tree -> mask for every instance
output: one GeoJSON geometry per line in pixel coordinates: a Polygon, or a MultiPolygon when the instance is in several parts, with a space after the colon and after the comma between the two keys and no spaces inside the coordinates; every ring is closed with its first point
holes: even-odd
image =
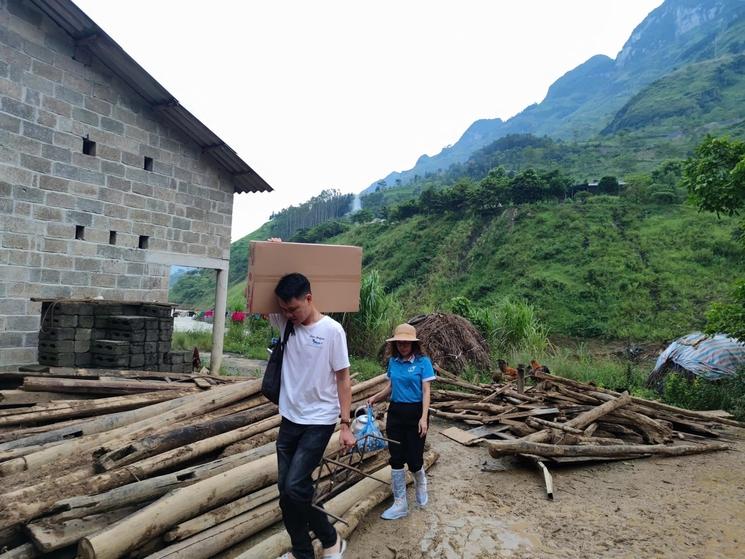
{"type": "MultiPolygon", "coordinates": [[[[708,136],[696,149],[693,156],[687,160],[684,166],[683,184],[687,189],[692,200],[703,210],[730,215],[738,214],[745,206],[745,146],[743,142],[708,136]]],[[[713,304],[707,315],[707,332],[723,332],[745,341],[745,283],[741,280],[737,282],[729,301],[713,304]]]]}
{"type": "Polygon", "coordinates": [[[544,184],[537,172],[533,169],[529,168],[517,174],[512,181],[510,188],[510,192],[512,201],[517,204],[535,202],[544,198],[544,184]]]}
{"type": "Polygon", "coordinates": [[[711,211],[717,214],[736,215],[745,205],[745,143],[724,138],[707,137],[696,149],[693,156],[686,161],[684,168],[683,186],[687,189],[691,198],[702,210],[711,211]]]}
{"type": "Polygon", "coordinates": [[[391,217],[396,220],[403,220],[411,217],[419,213],[419,205],[417,200],[408,200],[392,208],[390,213],[391,217]]]}
{"type": "Polygon", "coordinates": [[[573,182],[572,178],[562,173],[560,169],[557,169],[542,174],[541,179],[545,186],[545,195],[558,200],[564,199],[567,193],[571,187],[573,182]]]}
{"type": "Polygon", "coordinates": [[[476,213],[480,213],[489,215],[498,212],[502,203],[507,201],[509,194],[508,190],[510,184],[510,180],[504,168],[500,166],[492,169],[487,173],[486,177],[479,182],[474,198],[474,207],[471,209],[476,213]]]}
{"type": "Polygon", "coordinates": [[[373,213],[367,209],[362,209],[352,214],[351,219],[354,223],[366,223],[372,221],[374,217],[373,213]]]}
{"type": "Polygon", "coordinates": [[[616,177],[612,176],[605,176],[600,179],[598,184],[597,193],[615,195],[619,194],[619,183],[616,177]]]}
{"type": "Polygon", "coordinates": [[[649,201],[649,191],[652,181],[650,176],[642,173],[626,177],[626,184],[622,191],[622,195],[626,198],[635,203],[643,203],[649,201]]]}
{"type": "Polygon", "coordinates": [[[470,206],[475,194],[474,185],[470,179],[464,178],[458,181],[453,187],[444,191],[444,194],[448,210],[455,213],[462,213],[470,206]]]}

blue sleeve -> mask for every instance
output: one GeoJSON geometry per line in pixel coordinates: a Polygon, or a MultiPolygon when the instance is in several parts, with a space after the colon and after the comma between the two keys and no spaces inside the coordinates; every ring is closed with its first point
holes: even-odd
{"type": "Polygon", "coordinates": [[[424,356],[422,358],[422,381],[424,382],[431,381],[436,379],[436,375],[432,365],[431,361],[428,357],[424,356]]]}
{"type": "Polygon", "coordinates": [[[389,358],[387,365],[386,377],[387,376],[390,380],[391,376],[391,364],[392,358],[389,358]]]}

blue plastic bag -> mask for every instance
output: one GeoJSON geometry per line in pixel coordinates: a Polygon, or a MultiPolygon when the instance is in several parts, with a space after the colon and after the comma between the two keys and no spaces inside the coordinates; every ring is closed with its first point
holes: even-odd
{"type": "Polygon", "coordinates": [[[365,421],[358,421],[363,418],[358,416],[355,420],[355,429],[353,429],[356,440],[356,447],[358,451],[372,452],[381,450],[387,448],[387,441],[381,438],[383,435],[374,417],[373,413],[372,406],[367,406],[367,410],[365,421]]]}

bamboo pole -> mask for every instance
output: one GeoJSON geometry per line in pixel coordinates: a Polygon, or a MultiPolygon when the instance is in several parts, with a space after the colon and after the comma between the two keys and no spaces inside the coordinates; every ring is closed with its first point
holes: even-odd
{"type": "Polygon", "coordinates": [[[442,377],[438,377],[435,382],[457,386],[471,390],[477,393],[488,394],[491,392],[490,390],[464,381],[458,378],[453,374],[448,372],[436,365],[434,365],[434,370],[442,375],[442,377]]]}
{"type": "MultiPolygon", "coordinates": [[[[259,391],[261,380],[251,382],[229,385],[193,395],[186,396],[181,404],[162,413],[157,413],[140,420],[107,431],[103,431],[15,459],[0,463],[0,476],[15,472],[41,467],[64,457],[91,449],[106,441],[113,444],[153,428],[159,426],[190,417],[198,413],[203,413],[250,396],[259,391]]],[[[121,413],[130,414],[151,408],[172,404],[183,399],[177,399],[121,413]]]]}
{"type": "Polygon", "coordinates": [[[267,457],[275,452],[274,443],[224,458],[220,458],[207,463],[194,466],[171,473],[142,480],[118,487],[105,492],[94,495],[85,495],[59,500],[53,505],[51,509],[62,511],[57,517],[64,519],[92,515],[146,500],[157,498],[175,489],[191,485],[199,481],[216,475],[252,461],[267,457]]]}
{"type": "MultiPolygon", "coordinates": [[[[54,401],[68,401],[70,398],[69,394],[50,392],[29,392],[22,390],[12,389],[10,390],[0,390],[0,407],[28,404],[37,404],[46,403],[54,401]]],[[[88,399],[93,399],[96,397],[83,395],[77,395],[77,400],[88,399]]]]}
{"type": "Polygon", "coordinates": [[[0,427],[52,421],[57,421],[61,419],[70,419],[123,411],[177,398],[186,395],[186,391],[172,391],[148,392],[134,395],[88,400],[66,400],[40,404],[27,408],[14,410],[14,414],[6,413],[0,414],[0,427]]]}
{"type": "Polygon", "coordinates": [[[177,525],[166,533],[164,539],[169,542],[180,541],[207,530],[215,526],[259,507],[278,498],[279,494],[277,484],[252,493],[177,525]]]}
{"type": "MultiPolygon", "coordinates": [[[[15,507],[0,511],[0,528],[7,527],[25,521],[41,514],[58,498],[51,498],[49,494],[62,491],[64,496],[81,492],[100,492],[137,479],[143,479],[155,472],[182,464],[246,438],[259,434],[279,426],[281,418],[277,415],[251,425],[243,427],[150,457],[125,467],[95,476],[92,467],[84,467],[57,478],[11,491],[0,496],[0,502],[16,502],[15,507]]],[[[375,390],[378,385],[388,379],[384,374],[352,386],[354,396],[375,390]]],[[[225,389],[234,389],[238,385],[235,384],[213,389],[209,392],[225,389]]]]}
{"type": "Polygon", "coordinates": [[[207,392],[191,393],[181,397],[136,409],[127,411],[110,414],[92,419],[82,421],[70,426],[0,444],[0,450],[35,444],[40,444],[57,440],[70,439],[111,430],[175,409],[189,402],[194,398],[204,398],[209,394],[216,396],[226,392],[235,385],[217,387],[207,392]]]}
{"type": "Polygon", "coordinates": [[[487,441],[490,455],[496,458],[504,455],[521,454],[530,454],[545,457],[603,457],[647,455],[677,456],[725,450],[730,449],[728,445],[721,443],[711,443],[691,445],[629,445],[625,444],[604,446],[584,445],[558,445],[530,442],[522,439],[503,441],[487,441]]]}
{"type": "Polygon", "coordinates": [[[46,519],[42,519],[27,525],[26,530],[36,548],[46,553],[77,543],[83,537],[98,531],[134,512],[138,507],[131,506],[104,513],[56,522],[46,519]]]}
{"type": "MultiPolygon", "coordinates": [[[[325,509],[336,516],[342,516],[356,507],[354,515],[357,519],[357,522],[375,506],[391,495],[391,487],[372,478],[366,478],[325,504],[325,509]]],[[[277,557],[292,549],[288,533],[283,531],[266,539],[237,556],[235,559],[264,559],[277,557]]],[[[432,451],[425,453],[424,463],[427,470],[437,459],[438,455],[432,451]]],[[[374,474],[376,478],[385,479],[390,476],[390,465],[379,470],[374,474]]],[[[335,527],[340,535],[346,539],[352,531],[344,529],[342,524],[337,523],[335,527]]],[[[411,481],[411,477],[407,474],[407,483],[411,481]]]]}
{"type": "MultiPolygon", "coordinates": [[[[247,490],[259,489],[276,481],[277,471],[277,458],[275,453],[195,483],[187,488],[177,489],[145,508],[102,531],[80,540],[79,555],[82,559],[114,559],[122,556],[136,547],[139,543],[153,538],[163,533],[176,524],[214,507],[235,499],[247,490]]],[[[326,451],[330,452],[338,449],[338,440],[333,436],[326,451]]]]}
{"type": "Polygon", "coordinates": [[[277,406],[270,403],[224,417],[217,418],[203,423],[187,424],[163,433],[152,435],[97,456],[95,460],[96,468],[102,471],[106,471],[132,463],[150,456],[162,453],[171,449],[184,446],[192,442],[223,433],[264,419],[277,413],[277,406]]]}
{"type": "Polygon", "coordinates": [[[173,383],[158,381],[118,380],[114,381],[68,379],[58,378],[27,377],[21,388],[26,391],[37,391],[94,394],[130,394],[164,390],[197,390],[195,384],[173,383]]]}
{"type": "Polygon", "coordinates": [[[34,559],[40,556],[39,552],[32,543],[27,543],[0,554],[0,559],[34,559]]]}
{"type": "Polygon", "coordinates": [[[442,400],[458,400],[479,401],[483,398],[479,395],[470,393],[444,389],[432,389],[431,393],[433,401],[442,400]]]}
{"type": "Polygon", "coordinates": [[[280,521],[282,516],[278,501],[275,499],[217,525],[164,548],[148,556],[148,559],[207,559],[280,521]]]}

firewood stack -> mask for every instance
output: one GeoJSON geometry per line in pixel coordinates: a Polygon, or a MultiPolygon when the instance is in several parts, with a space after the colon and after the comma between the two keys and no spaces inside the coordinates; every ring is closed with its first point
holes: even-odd
{"type": "MultiPolygon", "coordinates": [[[[277,498],[275,441],[280,421],[276,406],[260,395],[260,379],[138,371],[111,371],[76,369],[53,369],[49,372],[0,372],[0,558],[47,557],[113,558],[118,557],[212,557],[239,543],[244,552],[259,542],[249,540],[253,534],[280,521],[277,498]]],[[[354,525],[365,513],[391,493],[389,486],[365,477],[327,501],[327,509],[354,525]]],[[[381,388],[385,375],[353,385],[353,399],[357,406],[381,388]]],[[[356,465],[362,472],[383,467],[382,455],[356,465]]],[[[278,536],[269,549],[276,556],[289,549],[289,542],[278,536]]],[[[333,437],[328,451],[333,452],[338,438],[333,437]]],[[[388,477],[384,471],[374,474],[379,480],[388,477]]],[[[246,557],[262,556],[248,550],[246,557]]]]}
{"type": "Polygon", "coordinates": [[[722,426],[745,427],[745,425],[724,417],[680,408],[552,375],[539,369],[530,372],[537,384],[523,389],[521,379],[498,386],[476,385],[468,383],[440,368],[438,383],[432,392],[433,400],[431,406],[435,415],[479,426],[472,430],[474,436],[468,441],[468,431],[456,433],[458,440],[466,444],[475,440],[483,441],[486,436],[505,440],[487,442],[492,457],[507,455],[527,455],[560,461],[564,458],[575,459],[626,459],[657,455],[680,455],[728,449],[726,444],[706,441],[722,437],[722,426]],[[467,389],[463,391],[441,388],[443,383],[467,389]]]}

